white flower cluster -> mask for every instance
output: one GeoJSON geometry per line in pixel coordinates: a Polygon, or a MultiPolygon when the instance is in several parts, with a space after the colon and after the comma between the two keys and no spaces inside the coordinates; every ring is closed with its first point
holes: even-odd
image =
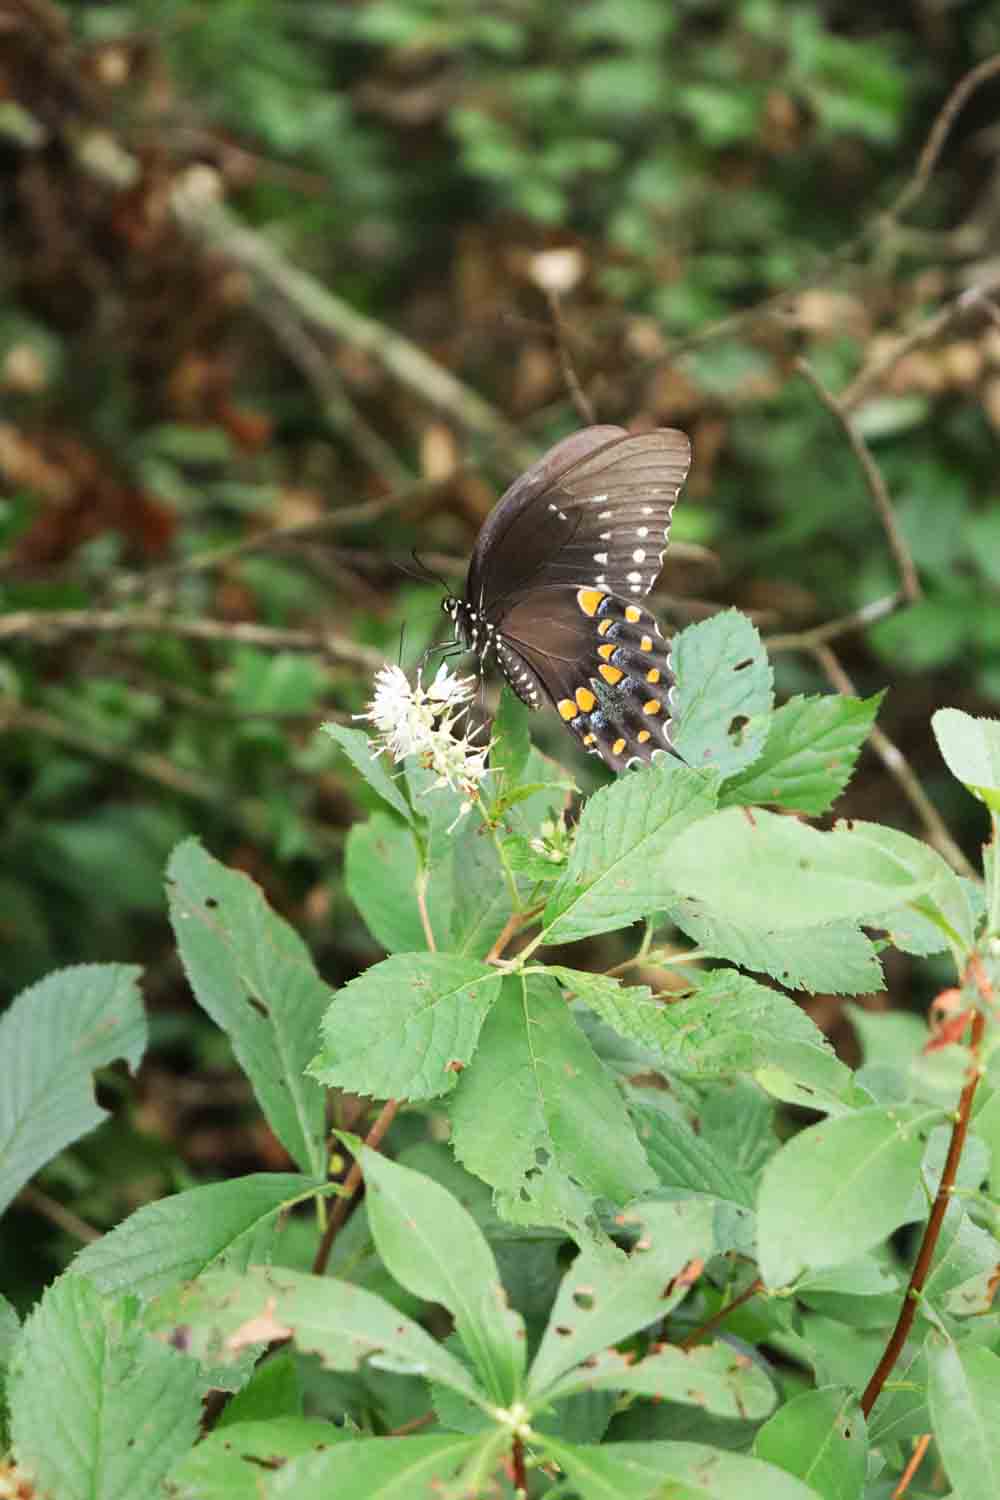
{"type": "Polygon", "coordinates": [[[472,743],[479,730],[457,732],[477,689],[476,677],[459,678],[442,663],[433,682],[425,689],[418,670],[416,684],[411,684],[399,666],[385,666],[376,673],[374,694],[367,713],[353,717],[370,722],[376,728],[380,742],[376,755],[387,749],[395,763],[411,756],[418,756],[425,767],[436,774],[436,787],[448,786],[465,796],[464,813],[478,796],[492,740],[480,745],[472,743]]]}

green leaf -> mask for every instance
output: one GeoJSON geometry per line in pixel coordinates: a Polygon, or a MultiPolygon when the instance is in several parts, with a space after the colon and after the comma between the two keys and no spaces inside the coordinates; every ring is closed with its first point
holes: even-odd
{"type": "Polygon", "coordinates": [[[494,742],[490,757],[490,768],[501,776],[501,796],[508,796],[522,778],[531,750],[529,711],[506,683],[502,687],[499,704],[492,731],[494,742]]]}
{"type": "Polygon", "coordinates": [[[264,1420],[254,1420],[222,1425],[207,1435],[169,1472],[167,1492],[173,1500],[261,1500],[263,1475],[270,1470],[283,1468],[288,1461],[297,1457],[326,1451],[340,1445],[350,1449],[357,1442],[346,1429],[320,1420],[283,1415],[264,1420]]]}
{"type": "Polygon", "coordinates": [[[704,976],[694,995],[665,1004],[643,987],[625,988],[612,978],[556,967],[548,971],[579,995],[586,1005],[617,1031],[651,1049],[672,1072],[693,1077],[717,1077],[746,1072],[764,1080],[774,1093],[777,1071],[787,1075],[802,1090],[800,1102],[822,1109],[851,1092],[851,1072],[837,1057],[817,1026],[790,998],[732,970],[718,970],[704,976]]]}
{"type": "Polygon", "coordinates": [[[247,1385],[234,1395],[219,1415],[213,1431],[237,1425],[262,1422],[275,1418],[297,1419],[303,1417],[303,1394],[296,1355],[283,1349],[258,1365],[247,1385]]]}
{"type": "Polygon", "coordinates": [[[715,1149],[712,1139],[701,1136],[685,1122],[652,1104],[636,1104],[631,1111],[648,1159],[663,1186],[687,1189],[692,1192],[705,1193],[750,1209],[755,1204],[752,1188],[743,1173],[733,1170],[727,1157],[715,1149]]]}
{"type": "Polygon", "coordinates": [[[689,1283],[680,1273],[694,1262],[707,1260],[714,1249],[711,1203],[693,1200],[676,1202],[644,1203],[636,1207],[623,1222],[641,1223],[642,1232],[629,1256],[618,1253],[611,1260],[606,1253],[584,1248],[564,1276],[551,1311],[549,1322],[529,1372],[526,1397],[536,1405],[547,1399],[561,1377],[644,1326],[664,1318],[689,1291],[689,1283]]]}
{"type": "Polygon", "coordinates": [[[474,960],[440,953],[397,954],[374,966],[339,991],[322,1022],[323,1049],[310,1065],[309,1072],[327,1086],[337,1086],[378,1098],[430,1099],[450,1091],[475,1052],[484,1020],[499,994],[503,975],[496,969],[474,960]]]}
{"type": "Polygon", "coordinates": [[[67,1500],[127,1500],[159,1493],[161,1478],[196,1439],[201,1411],[201,1376],[196,1363],[154,1339],[133,1323],[126,1300],[108,1301],[83,1277],[67,1274],[51,1286],[27,1321],[12,1363],[9,1394],[13,1448],[17,1463],[31,1473],[40,1489],[67,1500]]]}
{"type": "Polygon", "coordinates": [[[621,1095],[550,980],[534,975],[508,977],[498,1002],[483,1029],[482,1044],[473,1062],[460,1077],[450,1105],[455,1154],[465,1167],[494,1186],[505,1203],[529,1200],[550,1177],[571,1178],[585,1193],[621,1204],[656,1184],[634,1132],[621,1095]]]}
{"type": "Polygon", "coordinates": [[[678,632],[671,642],[671,665],[677,681],[671,695],[673,715],[670,737],[678,753],[689,766],[699,769],[714,767],[724,777],[733,775],[758,759],[767,738],[773,699],[771,669],[757,630],[744,615],[730,609],[678,632]]]}
{"type": "Polygon", "coordinates": [[[873,724],[884,694],[880,692],[865,700],[839,695],[791,698],[773,714],[764,750],[751,765],[726,780],[720,792],[720,807],[736,804],[770,804],[814,816],[826,811],[843,790],[851,776],[861,748],[873,724]]]}
{"type": "Polygon", "coordinates": [[[134,1071],[146,1046],[146,1024],[137,982],[141,970],[131,966],[94,964],[60,969],[20,994],[0,1021],[0,1054],[4,1062],[4,1083],[0,1091],[0,1213],[38,1169],[76,1139],[94,1129],[106,1116],[93,1097],[92,1072],[122,1057],[134,1071]]]}
{"type": "MultiPolygon", "coordinates": [[[[913,905],[917,913],[929,917],[961,955],[972,948],[975,938],[975,920],[963,883],[937,852],[928,845],[896,829],[862,820],[852,820],[836,826],[836,836],[845,835],[859,844],[867,844],[879,858],[893,861],[921,890],[906,895],[902,900],[913,905]]],[[[877,926],[882,924],[865,922],[877,926]]]]}
{"type": "Polygon", "coordinates": [[[853,923],[841,922],[815,927],[772,930],[735,924],[719,911],[695,900],[684,901],[671,909],[668,917],[707,955],[728,960],[752,971],[767,973],[789,988],[836,994],[868,994],[885,988],[881,966],[871,941],[853,923]]]}
{"type": "Polygon", "coordinates": [[[662,1400],[697,1406],[714,1415],[755,1422],[766,1416],[775,1405],[775,1389],[768,1375],[754,1360],[723,1343],[711,1343],[688,1350],[665,1344],[636,1362],[631,1356],[612,1349],[587,1360],[586,1365],[567,1373],[548,1390],[548,1399],[552,1400],[585,1391],[610,1390],[628,1391],[662,1400]]]}
{"type": "Polygon", "coordinates": [[[581,1447],[550,1440],[545,1444],[550,1454],[568,1474],[582,1500],[686,1500],[816,1500],[816,1491],[768,1462],[736,1453],[727,1452],[699,1443],[675,1442],[633,1442],[581,1447]]]}
{"type": "Polygon", "coordinates": [[[407,823],[412,822],[413,816],[409,803],[396,780],[390,777],[382,758],[373,754],[369,737],[364,731],[331,722],[322,725],[322,731],[336,742],[373,791],[407,823]]]}
{"type": "Polygon", "coordinates": [[[247,1175],[231,1181],[206,1184],[145,1205],[100,1239],[84,1248],[73,1261],[73,1272],[87,1275],[103,1293],[132,1292],[148,1299],[202,1273],[224,1255],[229,1265],[242,1270],[252,1258],[263,1259],[273,1252],[279,1217],[293,1204],[324,1186],[298,1174],[263,1173],[247,1175]]]}
{"type": "Polygon", "coordinates": [[[928,1394],[933,1431],[946,1474],[960,1500],[994,1500],[1000,1490],[1000,1428],[996,1419],[1000,1406],[1000,1357],[987,1348],[955,1344],[932,1337],[928,1346],[929,1377],[928,1394]]]}
{"type": "Polygon", "coordinates": [[[320,1021],[333,993],[316,972],[310,953],[294,930],[271,910],[258,887],[243,874],[226,869],[191,838],[175,848],[168,863],[168,889],[171,918],[184,968],[197,1000],[230,1039],[236,1055],[276,1136],[303,1170],[318,1178],[325,1174],[325,1100],[322,1088],[304,1072],[314,1052],[320,1021]]]}
{"type": "Polygon", "coordinates": [[[925,1110],[868,1108],[809,1127],[788,1141],[766,1166],[761,1181],[758,1205],[759,1258],[762,1277],[771,1289],[786,1286],[804,1271],[831,1266],[850,1260],[878,1244],[906,1220],[924,1149],[923,1134],[936,1115],[925,1110]]]}
{"type": "Polygon", "coordinates": [[[202,1358],[208,1355],[224,1362],[238,1357],[245,1348],[291,1336],[300,1352],[316,1354],[328,1370],[357,1371],[370,1361],[376,1368],[407,1374],[418,1374],[456,1390],[481,1405],[487,1400],[464,1365],[412,1320],[382,1298],[349,1282],[276,1267],[254,1266],[243,1272],[210,1271],[191,1284],[178,1305],[177,1313],[188,1350],[202,1358]]]}
{"type": "Polygon", "coordinates": [[[455,833],[451,869],[451,903],[452,911],[449,947],[453,952],[474,957],[485,957],[511,915],[511,895],[496,848],[478,820],[467,818],[462,821],[455,833]]]}
{"type": "Polygon", "coordinates": [[[952,774],[995,813],[1000,813],[1000,720],[973,717],[959,710],[946,708],[937,711],[932,717],[931,724],[943,758],[952,774]]]}
{"type": "Polygon", "coordinates": [[[973,1128],[985,1143],[990,1154],[990,1166],[988,1178],[993,1197],[1000,1200],[1000,1090],[995,1090],[985,1100],[975,1114],[973,1128]]]}
{"type": "Polygon", "coordinates": [[[267,1480],[266,1500],[344,1500],[437,1500],[451,1492],[446,1484],[482,1448],[496,1445],[492,1432],[482,1439],[453,1434],[409,1437],[404,1441],[392,1437],[366,1438],[338,1445],[329,1452],[292,1459],[267,1480]]]}
{"type": "Polygon", "coordinates": [[[377,1248],[390,1274],[411,1292],[425,1300],[442,1304],[454,1317],[456,1331],[493,1401],[507,1406],[518,1396],[524,1367],[526,1337],[522,1319],[510,1309],[491,1250],[471,1214],[444,1188],[424,1175],[387,1160],[377,1152],[361,1146],[369,1223],[377,1248]]]}
{"type": "MultiPolygon", "coordinates": [[[[417,889],[421,868],[420,858],[412,831],[389,814],[376,811],[367,822],[354,824],[347,835],[344,871],[347,894],[360,913],[372,935],[389,953],[422,951],[428,945],[419,909],[417,889]]],[[[449,881],[428,880],[426,899],[429,923],[436,938],[445,939],[450,925],[449,881]]]]}
{"type": "Polygon", "coordinates": [[[905,865],[846,828],[822,833],[792,818],[757,809],[752,815],[736,807],[705,816],[672,840],[669,859],[670,876],[678,896],[695,897],[717,908],[736,924],[769,929],[814,927],[837,921],[864,921],[925,894],[931,882],[927,876],[915,876],[905,865]]]}
{"type": "Polygon", "coordinates": [[[756,1434],[753,1454],[802,1480],[824,1500],[861,1500],[866,1483],[868,1443],[865,1421],[854,1393],[845,1388],[828,1386],[795,1396],[780,1408],[756,1434]]]}
{"type": "Polygon", "coordinates": [[[673,762],[664,762],[624,777],[594,794],[585,805],[566,872],[550,898],[544,914],[544,943],[564,942],[626,926],[641,915],[672,903],[677,898],[672,869],[672,847],[684,828],[704,818],[714,807],[714,790],[710,782],[696,772],[673,762]]]}

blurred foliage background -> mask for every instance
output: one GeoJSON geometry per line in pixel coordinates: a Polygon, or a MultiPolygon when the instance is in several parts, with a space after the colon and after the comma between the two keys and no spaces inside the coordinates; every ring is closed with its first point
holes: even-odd
{"type": "MultiPolygon", "coordinates": [[[[46,1188],[90,1224],[110,1224],[136,1203],[190,1177],[282,1163],[218,1037],[191,1006],[166,925],[161,872],[172,844],[195,831],[220,858],[249,872],[305,936],[332,984],[350,977],[378,954],[343,892],[342,844],[366,794],[315,726],[361,709],[381,658],[412,664],[441,622],[438,586],[407,577],[413,547],[453,587],[497,493],[546,444],[588,419],[684,426],[696,455],[654,606],[675,626],[734,602],[774,638],[778,693],[830,689],[828,670],[801,633],[897,591],[898,569],[844,429],[795,364],[804,356],[871,446],[922,580],[923,599],[837,641],[838,660],[859,693],[890,686],[881,722],[967,849],[982,833],[933,751],[927,718],[943,702],[990,714],[1000,696],[1000,299],[1000,66],[1000,11],[992,0],[855,4],[830,0],[588,0],[563,8],[538,0],[234,0],[0,1],[0,933],[6,994],[60,964],[92,959],[142,962],[156,1047],[114,1123],[47,1171],[46,1188]],[[914,176],[930,127],[961,78],[984,66],[952,108],[929,170],[914,176]]],[[[64,1260],[76,1231],[22,1203],[20,1245],[0,1252],[8,1285],[64,1260]]],[[[926,831],[896,779],[869,753],[842,810],[926,831]]],[[[536,735],[589,789],[599,776],[548,715],[536,735]]],[[[905,958],[889,971],[894,1004],[918,1003],[905,958]]],[[[838,1006],[817,997],[812,1014],[836,1030],[838,1006]]]]}

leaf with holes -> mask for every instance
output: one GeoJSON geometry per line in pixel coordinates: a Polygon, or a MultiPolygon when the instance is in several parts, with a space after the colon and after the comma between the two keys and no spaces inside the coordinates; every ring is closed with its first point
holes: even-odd
{"type": "Polygon", "coordinates": [[[618,1442],[586,1447],[551,1440],[546,1443],[548,1453],[568,1475],[580,1500],[677,1500],[816,1500],[816,1491],[779,1468],[755,1458],[694,1442],[618,1442]]]}
{"type": "Polygon", "coordinates": [[[847,784],[884,696],[882,691],[865,700],[834,694],[818,697],[793,697],[774,712],[761,754],[748,766],[727,778],[720,792],[720,805],[770,804],[814,816],[826,811],[847,784]]]}
{"type": "Polygon", "coordinates": [[[74,1141],[99,1125],[107,1113],[94,1102],[93,1071],[123,1057],[135,1070],[146,1046],[146,1025],[137,981],[141,971],[131,966],[93,964],[60,969],[21,993],[0,1020],[0,1048],[5,1074],[0,1094],[0,1213],[38,1169],[74,1141]]]}
{"type": "Polygon", "coordinates": [[[631,1253],[610,1259],[606,1253],[583,1249],[563,1278],[545,1331],[528,1375],[526,1398],[536,1405],[545,1401],[563,1375],[642,1328],[665,1317],[697,1281],[714,1250],[713,1207],[709,1202],[689,1200],[676,1202],[640,1204],[619,1221],[623,1228],[633,1223],[638,1233],[631,1253]]]}
{"type": "Polygon", "coordinates": [[[724,777],[732,777],[757,760],[765,745],[771,720],[773,698],[771,669],[757,630],[746,617],[733,609],[691,626],[675,636],[671,644],[671,664],[677,680],[671,698],[673,710],[671,740],[682,759],[695,769],[714,768],[724,777]]]}
{"type": "Polygon", "coordinates": [[[325,1174],[325,1102],[322,1087],[304,1071],[314,1053],[320,1021],[333,993],[317,973],[311,956],[298,934],[268,906],[259,888],[243,873],[226,869],[192,838],[178,846],[170,857],[167,874],[170,914],[184,968],[198,1002],[227,1034],[274,1133],[298,1165],[317,1178],[325,1174]]]}
{"type": "Polygon", "coordinates": [[[360,1438],[335,1446],[330,1452],[292,1458],[267,1479],[266,1500],[381,1500],[438,1500],[446,1495],[475,1493],[457,1479],[458,1489],[451,1489],[449,1484],[482,1450],[488,1463],[484,1479],[499,1465],[499,1451],[493,1429],[481,1439],[452,1434],[408,1436],[404,1442],[395,1437],[360,1438]]]}
{"type": "Polygon", "coordinates": [[[572,1182],[585,1194],[623,1204],[656,1183],[629,1120],[622,1096],[563,1002],[555,985],[546,976],[507,977],[500,999],[484,1027],[480,1049],[460,1078],[450,1104],[454,1150],[461,1163],[495,1187],[503,1202],[529,1201],[536,1177],[548,1173],[572,1182]]]}
{"type": "Polygon", "coordinates": [[[713,1415],[757,1422],[768,1415],[775,1405],[775,1389],[764,1369],[748,1356],[721,1342],[698,1346],[688,1351],[674,1345],[659,1345],[640,1360],[613,1349],[593,1357],[560,1378],[547,1392],[547,1399],[555,1400],[586,1391],[609,1390],[627,1391],[661,1400],[696,1406],[713,1415]]]}
{"type": "Polygon", "coordinates": [[[173,1500],[261,1500],[261,1474],[282,1467],[296,1457],[326,1452],[336,1445],[355,1447],[357,1440],[351,1432],[330,1422],[298,1416],[281,1415],[270,1418],[222,1425],[206,1435],[168,1474],[165,1493],[173,1500]]]}
{"type": "Polygon", "coordinates": [[[361,1369],[370,1361],[376,1368],[423,1376],[454,1389],[483,1407],[489,1402],[464,1364],[412,1320],[378,1295],[348,1282],[277,1267],[253,1266],[242,1272],[211,1271],[196,1279],[170,1307],[176,1322],[176,1332],[164,1324],[162,1336],[183,1338],[185,1349],[201,1358],[214,1358],[221,1363],[238,1359],[246,1349],[289,1337],[301,1352],[316,1354],[327,1369],[347,1372],[361,1369]]]}
{"type": "Polygon", "coordinates": [[[824,1500],[861,1500],[867,1477],[868,1443],[866,1425],[855,1394],[844,1387],[829,1386],[793,1396],[760,1429],[754,1441],[754,1455],[803,1480],[824,1500]]]}

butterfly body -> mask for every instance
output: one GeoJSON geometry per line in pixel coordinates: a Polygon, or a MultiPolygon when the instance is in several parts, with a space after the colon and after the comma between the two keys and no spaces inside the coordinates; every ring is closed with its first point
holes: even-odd
{"type": "Polygon", "coordinates": [[[636,760],[649,760],[654,749],[669,749],[670,655],[654,618],[639,602],[659,576],[671,513],[691,461],[688,437],[673,428],[635,435],[615,426],[589,427],[558,443],[508,489],[485,522],[472,555],[464,597],[443,600],[443,607],[454,623],[457,640],[485,663],[493,654],[513,691],[532,709],[549,702],[589,752],[599,754],[616,772],[636,760]]]}

